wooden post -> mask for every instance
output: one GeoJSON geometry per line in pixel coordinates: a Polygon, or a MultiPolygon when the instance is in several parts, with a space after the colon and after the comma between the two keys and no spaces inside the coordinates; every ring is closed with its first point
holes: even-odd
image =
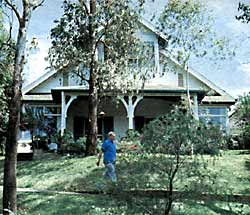
{"type": "Polygon", "coordinates": [[[66,127],[66,110],[65,112],[66,108],[66,105],[65,94],[63,90],[61,93],[61,136],[65,135],[64,134],[64,131],[66,127]]]}
{"type": "Polygon", "coordinates": [[[134,113],[135,109],[138,104],[143,98],[142,96],[137,96],[137,97],[134,103],[133,104],[132,96],[129,96],[128,98],[128,102],[126,102],[124,98],[122,98],[120,99],[125,107],[125,108],[127,112],[127,116],[129,121],[128,125],[128,129],[131,130],[135,129],[134,128],[134,113]]]}

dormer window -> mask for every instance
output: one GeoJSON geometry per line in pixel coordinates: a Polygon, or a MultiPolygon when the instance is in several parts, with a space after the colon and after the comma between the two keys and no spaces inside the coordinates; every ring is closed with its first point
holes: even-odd
{"type": "Polygon", "coordinates": [[[178,87],[184,87],[184,77],[182,73],[178,73],[178,87]]]}

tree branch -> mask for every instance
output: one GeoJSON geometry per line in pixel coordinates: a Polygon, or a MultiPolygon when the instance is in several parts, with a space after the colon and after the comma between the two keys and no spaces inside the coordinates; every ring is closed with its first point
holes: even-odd
{"type": "Polygon", "coordinates": [[[33,4],[32,10],[34,10],[41,6],[42,6],[42,5],[45,1],[46,0],[41,0],[40,2],[34,5],[33,4]]]}
{"type": "Polygon", "coordinates": [[[103,31],[97,40],[95,44],[95,46],[94,53],[95,53],[98,46],[98,45],[103,37],[103,35],[104,37],[106,33],[110,23],[111,19],[107,21],[104,27],[103,31]]]}
{"type": "Polygon", "coordinates": [[[89,16],[90,15],[89,12],[88,8],[85,2],[83,1],[85,0],[80,0],[80,4],[84,7],[85,11],[85,13],[89,16]]]}
{"type": "Polygon", "coordinates": [[[12,4],[9,0],[5,0],[5,2],[7,5],[8,6],[13,10],[20,24],[22,18],[21,17],[16,7],[14,7],[16,6],[12,4]]]}

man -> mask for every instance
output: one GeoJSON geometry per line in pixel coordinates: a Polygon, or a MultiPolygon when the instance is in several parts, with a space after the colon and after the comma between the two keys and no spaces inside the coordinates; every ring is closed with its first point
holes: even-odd
{"type": "Polygon", "coordinates": [[[103,162],[105,166],[106,170],[105,174],[105,178],[109,179],[113,182],[115,183],[117,181],[115,171],[116,152],[116,146],[114,142],[115,138],[115,133],[111,131],[111,132],[108,133],[108,139],[104,141],[104,142],[101,147],[101,151],[98,156],[97,166],[101,165],[100,164],[100,161],[102,157],[102,154],[104,154],[103,162]]]}

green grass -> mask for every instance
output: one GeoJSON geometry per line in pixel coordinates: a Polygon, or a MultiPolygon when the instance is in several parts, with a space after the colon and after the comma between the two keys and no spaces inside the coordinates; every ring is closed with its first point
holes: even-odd
{"type": "MultiPolygon", "coordinates": [[[[41,154],[43,155],[36,156],[33,161],[18,162],[17,173],[18,187],[27,188],[71,191],[92,190],[96,188],[96,183],[103,183],[103,176],[104,166],[96,167],[96,156],[86,158],[78,157],[64,157],[53,154],[41,154]]],[[[228,193],[246,194],[250,196],[250,155],[245,151],[227,151],[215,159],[205,156],[205,160],[208,165],[208,169],[210,173],[216,176],[217,184],[221,186],[228,193]]],[[[118,178],[120,185],[127,188],[131,187],[132,188],[166,188],[164,177],[157,174],[156,167],[151,165],[156,160],[144,159],[139,160],[136,156],[125,158],[123,154],[118,156],[117,171],[118,178]],[[122,159],[122,163],[118,161],[122,159]]],[[[184,182],[188,182],[187,177],[183,178],[176,183],[176,188],[183,189],[184,182]]],[[[0,160],[1,169],[0,180],[2,183],[3,177],[3,160],[0,160]]],[[[162,158],[160,158],[156,163],[162,162],[162,158]]]]}
{"type": "MultiPolygon", "coordinates": [[[[145,198],[138,201],[134,199],[131,201],[122,201],[118,199],[115,199],[109,196],[87,196],[89,195],[81,196],[58,195],[34,194],[18,194],[18,215],[90,215],[142,215],[149,214],[146,212],[151,211],[155,215],[161,215],[164,210],[164,200],[147,199],[145,198]]],[[[173,210],[173,214],[178,215],[228,215],[236,215],[240,214],[245,215],[250,215],[250,206],[239,204],[230,204],[218,202],[200,202],[186,201],[183,203],[174,203],[173,210]]]]}
{"type": "MultiPolygon", "coordinates": [[[[33,161],[28,161],[18,162],[18,171],[17,175],[18,181],[18,187],[49,190],[70,191],[92,190],[96,188],[96,183],[105,183],[102,175],[104,170],[104,166],[96,167],[96,157],[64,157],[53,154],[41,154],[36,156],[33,161]]],[[[112,199],[108,196],[79,196],[57,195],[31,194],[19,194],[18,202],[19,204],[20,214],[68,214],[66,215],[75,214],[120,214],[120,212],[108,212],[108,208],[115,210],[118,204],[126,214],[140,214],[144,209],[133,203],[133,213],[129,203],[120,202],[120,200],[112,199]],[[139,209],[134,211],[134,207],[139,209]]],[[[213,189],[207,189],[221,193],[250,195],[250,160],[249,151],[226,151],[220,156],[214,159],[206,155],[204,159],[207,164],[211,175],[216,176],[216,186],[209,184],[213,189]]],[[[118,156],[117,171],[119,186],[123,188],[166,188],[165,178],[159,175],[154,166],[149,164],[156,162],[162,162],[162,156],[159,160],[145,159],[140,159],[136,156],[123,158],[126,156],[122,154],[118,156]]],[[[176,213],[181,215],[188,214],[205,214],[214,215],[225,214],[229,215],[240,214],[241,205],[232,203],[229,207],[227,203],[206,202],[206,203],[187,201],[184,203],[178,203],[175,205],[176,213]]],[[[176,189],[183,190],[185,185],[191,188],[193,181],[183,177],[176,182],[176,189]]],[[[3,174],[3,159],[0,159],[1,171],[0,179],[2,182],[3,174]]],[[[250,214],[249,207],[242,205],[244,214],[250,214]]],[[[156,200],[155,206],[159,207],[165,204],[159,204],[159,200],[156,200]]],[[[142,205],[148,205],[147,200],[142,200],[142,205]]],[[[148,200],[152,205],[152,199],[148,200]]]]}

